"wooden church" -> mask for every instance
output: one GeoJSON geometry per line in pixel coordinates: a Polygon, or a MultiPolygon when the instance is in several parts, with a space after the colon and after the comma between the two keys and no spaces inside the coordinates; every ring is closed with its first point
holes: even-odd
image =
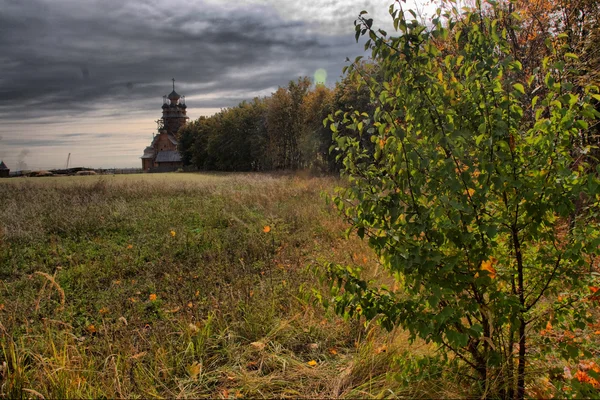
{"type": "Polygon", "coordinates": [[[188,120],[185,101],[185,96],[180,96],[175,90],[175,81],[173,78],[173,90],[169,95],[163,96],[162,118],[157,121],[158,125],[158,133],[154,137],[151,145],[145,148],[142,158],[142,167],[144,171],[151,172],[165,172],[178,170],[183,167],[181,156],[177,150],[177,146],[178,142],[176,134],[180,127],[186,124],[188,120]]]}

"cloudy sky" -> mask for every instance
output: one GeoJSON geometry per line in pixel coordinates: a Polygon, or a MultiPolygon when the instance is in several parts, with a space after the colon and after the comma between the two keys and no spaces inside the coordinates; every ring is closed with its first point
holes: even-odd
{"type": "MultiPolygon", "coordinates": [[[[317,68],[327,71],[326,84],[333,85],[339,78],[346,59],[362,54],[362,47],[354,41],[353,21],[361,10],[366,9],[375,19],[375,25],[389,29],[390,18],[386,11],[393,0],[10,0],[0,0],[0,158],[13,170],[63,168],[70,152],[72,166],[104,167],[141,167],[140,157],[156,128],[155,120],[161,117],[162,96],[171,92],[171,78],[176,78],[176,90],[186,97],[189,118],[194,119],[237,104],[244,99],[267,95],[299,76],[313,76],[317,68]]],[[[426,0],[417,0],[422,8],[426,0]]]]}

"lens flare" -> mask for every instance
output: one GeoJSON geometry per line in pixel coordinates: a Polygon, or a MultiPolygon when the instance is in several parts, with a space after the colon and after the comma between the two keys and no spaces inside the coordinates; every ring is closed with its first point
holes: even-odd
{"type": "Polygon", "coordinates": [[[314,82],[317,84],[325,84],[326,82],[327,77],[327,73],[325,69],[320,68],[316,70],[314,74],[314,82]]]}

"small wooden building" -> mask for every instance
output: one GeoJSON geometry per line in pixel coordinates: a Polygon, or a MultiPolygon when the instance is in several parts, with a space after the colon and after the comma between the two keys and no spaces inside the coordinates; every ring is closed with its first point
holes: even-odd
{"type": "Polygon", "coordinates": [[[10,174],[10,170],[3,161],[0,161],[0,178],[8,178],[10,174]]]}
{"type": "Polygon", "coordinates": [[[159,121],[158,134],[154,136],[152,143],[145,149],[142,158],[142,167],[144,171],[151,172],[157,172],[174,171],[183,167],[183,163],[177,148],[178,141],[176,135],[179,128],[187,123],[188,119],[186,113],[185,97],[175,92],[174,83],[173,79],[173,91],[167,96],[163,96],[163,116],[159,121]]]}

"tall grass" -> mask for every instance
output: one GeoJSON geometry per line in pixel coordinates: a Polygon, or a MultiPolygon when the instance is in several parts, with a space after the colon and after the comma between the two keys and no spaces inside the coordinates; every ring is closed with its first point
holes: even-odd
{"type": "Polygon", "coordinates": [[[13,398],[154,397],[292,397],[397,396],[409,393],[389,375],[396,368],[394,358],[411,348],[402,332],[389,336],[358,321],[342,321],[312,302],[310,292],[319,285],[306,267],[324,259],[356,265],[377,272],[376,264],[363,241],[344,238],[345,224],[320,196],[340,182],[330,178],[231,174],[168,174],[153,175],[5,180],[0,185],[0,396],[13,398]]]}

